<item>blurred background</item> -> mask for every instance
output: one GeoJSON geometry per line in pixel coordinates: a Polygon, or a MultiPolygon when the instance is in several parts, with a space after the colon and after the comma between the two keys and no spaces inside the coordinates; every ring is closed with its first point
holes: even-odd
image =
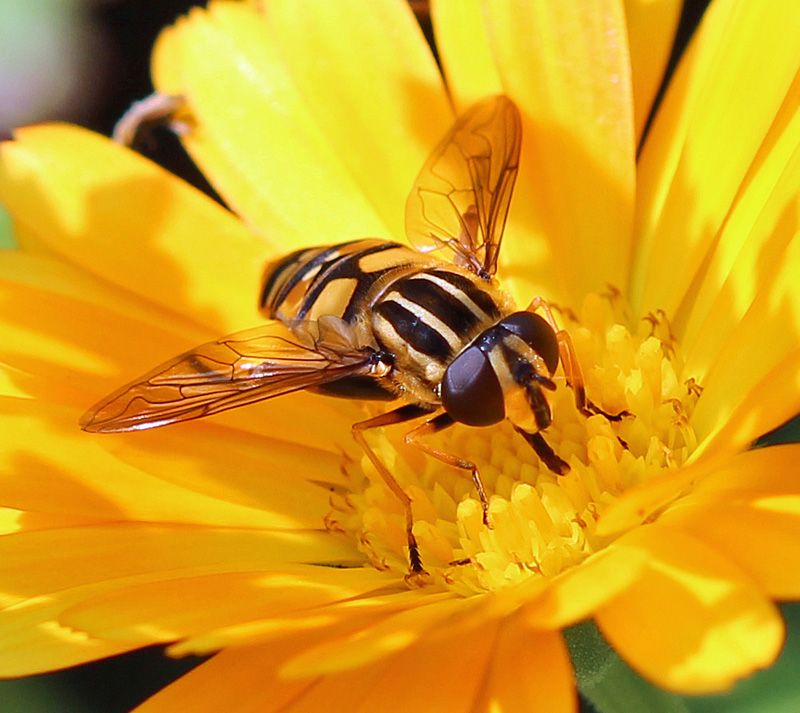
{"type": "Polygon", "coordinates": [[[12,127],[54,119],[71,121],[107,134],[134,98],[143,97],[151,91],[148,70],[149,53],[157,31],[193,6],[203,4],[184,0],[0,0],[0,135],[7,138],[12,127]]]}

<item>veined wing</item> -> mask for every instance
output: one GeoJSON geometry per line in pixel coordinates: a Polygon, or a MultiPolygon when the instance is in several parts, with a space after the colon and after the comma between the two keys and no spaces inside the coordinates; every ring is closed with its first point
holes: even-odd
{"type": "Polygon", "coordinates": [[[375,369],[374,349],[356,346],[348,334],[337,330],[339,320],[332,318],[320,329],[312,322],[301,337],[279,322],[272,322],[207,343],[174,358],[108,396],[87,412],[79,422],[85,431],[107,433],[147,429],[201,417],[295,391],[332,382],[350,375],[370,375],[375,369]]]}
{"type": "Polygon", "coordinates": [[[503,94],[482,100],[462,114],[428,159],[417,178],[406,203],[406,230],[411,243],[424,252],[446,247],[453,252],[453,261],[484,277],[495,274],[500,246],[518,169],[521,143],[521,118],[516,105],[503,94]]]}

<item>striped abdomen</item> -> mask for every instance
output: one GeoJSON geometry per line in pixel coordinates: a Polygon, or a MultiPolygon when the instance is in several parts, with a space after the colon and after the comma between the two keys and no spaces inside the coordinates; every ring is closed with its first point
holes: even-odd
{"type": "Polygon", "coordinates": [[[432,263],[431,259],[418,252],[398,243],[377,239],[364,239],[336,245],[305,249],[294,252],[269,266],[264,274],[260,305],[262,310],[268,317],[277,319],[289,325],[298,320],[314,320],[323,315],[336,315],[352,323],[358,316],[363,318],[373,302],[382,282],[388,274],[417,271],[432,263]]]}

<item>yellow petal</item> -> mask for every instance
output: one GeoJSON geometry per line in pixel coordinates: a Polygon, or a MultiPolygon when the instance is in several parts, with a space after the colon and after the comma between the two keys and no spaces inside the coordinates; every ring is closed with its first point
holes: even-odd
{"type": "Polygon", "coordinates": [[[576,623],[588,617],[596,610],[629,586],[638,576],[644,564],[645,557],[643,552],[629,548],[616,548],[613,543],[608,547],[599,551],[577,566],[566,570],[555,578],[542,596],[522,608],[521,618],[525,625],[556,630],[576,623]]]}
{"type": "Polygon", "coordinates": [[[440,711],[466,712],[474,710],[473,705],[479,694],[492,654],[492,644],[497,627],[496,622],[491,622],[476,630],[462,632],[454,628],[449,636],[423,641],[418,645],[363,670],[355,670],[352,676],[344,680],[327,677],[320,690],[301,703],[297,710],[312,712],[321,710],[328,694],[337,693],[342,702],[340,711],[352,711],[352,692],[357,692],[358,708],[359,712],[401,710],[429,713],[440,711]]]}
{"type": "MultiPolygon", "coordinates": [[[[443,630],[455,625],[462,633],[465,627],[457,627],[458,615],[475,605],[466,599],[446,597],[443,601],[432,598],[430,602],[400,612],[376,624],[342,637],[332,638],[320,645],[305,651],[291,660],[282,668],[282,673],[289,677],[308,677],[321,674],[334,673],[353,668],[382,659],[408,647],[430,635],[430,630],[443,630]]],[[[420,598],[420,605],[424,600],[420,598]]]]}
{"type": "MultiPolygon", "coordinates": [[[[632,232],[635,169],[632,95],[626,27],[621,2],[614,0],[590,3],[555,3],[543,0],[521,3],[514,0],[486,0],[488,33],[504,91],[519,104],[523,114],[523,145],[519,180],[512,209],[507,241],[513,247],[514,265],[548,274],[553,270],[569,304],[578,305],[587,291],[604,291],[609,283],[619,287],[627,280],[632,232]],[[554,261],[547,261],[534,237],[545,236],[554,261]]],[[[521,279],[512,270],[512,280],[521,279]]]]}
{"type": "Polygon", "coordinates": [[[688,488],[713,471],[720,463],[720,459],[704,458],[698,462],[672,471],[668,471],[644,484],[627,491],[617,499],[601,514],[596,531],[598,536],[605,537],[628,530],[644,522],[648,517],[680,496],[688,488]]]}
{"type": "Polygon", "coordinates": [[[386,575],[370,567],[364,568],[339,569],[301,564],[275,571],[248,571],[248,562],[243,562],[239,571],[190,576],[178,571],[166,579],[118,588],[100,595],[86,598],[60,615],[60,622],[104,640],[138,641],[142,646],[156,641],[171,642],[215,629],[267,618],[277,619],[304,612],[309,619],[317,618],[313,609],[349,598],[363,597],[391,580],[386,575]]]}
{"type": "Polygon", "coordinates": [[[559,632],[548,632],[531,631],[515,617],[502,624],[490,665],[484,691],[479,704],[474,710],[490,713],[517,713],[522,710],[531,713],[567,713],[577,710],[578,702],[574,690],[572,666],[564,640],[559,632]]]}
{"type": "Polygon", "coordinates": [[[710,474],[697,483],[686,501],[690,501],[696,498],[705,501],[727,500],[735,493],[785,494],[797,494],[800,490],[800,482],[795,475],[796,466],[800,459],[800,444],[784,444],[761,448],[756,448],[737,454],[718,464],[710,474]]]}
{"type": "Polygon", "coordinates": [[[280,657],[306,643],[303,638],[295,641],[289,641],[279,650],[270,644],[222,651],[157,693],[135,709],[132,713],[174,713],[178,711],[191,711],[195,713],[244,712],[246,708],[263,713],[274,713],[291,710],[289,706],[305,691],[314,687],[316,681],[289,681],[277,679],[275,671],[280,662],[280,657]]]}
{"type": "Polygon", "coordinates": [[[687,497],[683,498],[661,516],[660,521],[680,527],[724,553],[773,597],[784,599],[800,597],[800,569],[786,564],[800,560],[800,484],[796,476],[796,465],[800,456],[800,445],[792,444],[752,450],[731,458],[728,465],[700,482],[687,497]]]}
{"type": "Polygon", "coordinates": [[[683,295],[693,299],[698,278],[705,270],[721,227],[794,80],[800,64],[800,18],[793,0],[782,0],[764,5],[726,0],[712,4],[670,84],[640,157],[636,231],[641,240],[632,275],[630,295],[635,311],[641,314],[661,308],[673,316],[683,295]]]}
{"type": "Polygon", "coordinates": [[[17,223],[36,227],[40,239],[51,249],[91,272],[171,311],[185,315],[221,334],[258,323],[257,299],[261,271],[270,251],[232,216],[202,194],[140,156],[90,132],[70,126],[48,125],[18,131],[18,140],[3,144],[0,166],[0,197],[17,223]]]}
{"type": "MultiPolygon", "coordinates": [[[[255,568],[256,563],[265,570],[276,569],[297,563],[324,563],[325,559],[352,559],[354,552],[349,543],[324,531],[278,532],[250,529],[197,527],[177,525],[111,522],[92,525],[32,531],[4,536],[0,541],[4,589],[2,595],[5,604],[17,603],[66,589],[99,584],[106,591],[142,583],[176,577],[180,573],[187,577],[255,568]]],[[[96,589],[85,596],[103,593],[96,589]]]]}
{"type": "MultiPolygon", "coordinates": [[[[14,321],[21,324],[23,317],[19,302],[27,309],[35,308],[40,300],[53,300],[55,295],[64,300],[61,304],[49,302],[46,309],[53,311],[51,324],[36,327],[49,333],[59,319],[64,319],[72,308],[81,309],[84,304],[92,305],[96,310],[107,310],[116,318],[120,316],[125,320],[125,326],[120,325],[118,332],[125,342],[133,342],[126,330],[131,327],[128,318],[153,326],[159,331],[159,338],[172,334],[191,343],[210,337],[209,331],[174,313],[121,288],[104,278],[100,278],[54,255],[35,254],[21,250],[0,250],[0,286],[13,290],[15,284],[28,291],[25,295],[11,293],[0,314],[14,314],[14,321]]],[[[80,339],[76,336],[74,341],[89,344],[93,341],[83,335],[80,339]]],[[[95,329],[95,333],[110,334],[106,329],[95,329]]],[[[95,315],[89,321],[100,318],[95,315]]]]}
{"type": "Polygon", "coordinates": [[[671,50],[681,10],[682,3],[678,0],[624,0],[625,13],[628,31],[628,40],[631,62],[635,133],[637,147],[657,92],[660,86],[671,50]]]}
{"type": "Polygon", "coordinates": [[[29,380],[28,375],[18,372],[7,365],[0,363],[0,395],[18,398],[29,398],[31,395],[24,382],[29,380]]]}
{"type": "Polygon", "coordinates": [[[485,97],[501,93],[503,89],[495,63],[485,26],[481,0],[431,0],[431,14],[436,42],[447,80],[447,86],[458,113],[485,97]]]}
{"type": "Polygon", "coordinates": [[[714,428],[696,452],[706,457],[718,454],[724,455],[748,445],[755,438],[782,424],[797,414],[798,409],[797,394],[800,389],[800,376],[798,376],[798,366],[800,362],[800,350],[796,350],[786,356],[782,363],[751,389],[729,414],[729,420],[723,424],[717,419],[714,428]]]}
{"type": "Polygon", "coordinates": [[[103,520],[82,517],[68,514],[56,515],[48,513],[32,512],[3,507],[0,511],[0,534],[5,535],[43,529],[100,524],[103,520]]]}
{"type": "Polygon", "coordinates": [[[800,291],[797,287],[797,276],[800,269],[800,240],[794,239],[789,243],[773,273],[764,278],[765,284],[741,321],[732,331],[729,341],[723,346],[702,382],[703,392],[690,419],[699,439],[698,454],[704,450],[737,449],[785,422],[800,411],[800,291]]]}
{"type": "Polygon", "coordinates": [[[279,528],[323,528],[325,514],[331,509],[329,489],[307,481],[309,472],[322,481],[328,473],[333,483],[338,479],[341,456],[196,423],[151,432],[102,436],[81,432],[77,426],[78,411],[31,400],[5,397],[0,400],[0,428],[11,445],[0,453],[0,471],[6,506],[28,510],[113,519],[199,523],[236,527],[279,528]]]}
{"type": "MultiPolygon", "coordinates": [[[[184,140],[189,152],[223,198],[277,250],[284,253],[302,244],[333,242],[370,235],[389,236],[389,229],[319,124],[319,119],[308,105],[292,77],[269,27],[255,10],[242,3],[216,2],[206,11],[197,9],[161,36],[154,52],[153,69],[155,86],[163,93],[184,95],[196,126],[184,140]]],[[[392,168],[375,164],[375,172],[392,168]]]]}
{"type": "Polygon", "coordinates": [[[794,108],[781,130],[745,190],[724,230],[720,248],[712,262],[712,270],[721,274],[720,280],[707,276],[687,329],[688,350],[686,371],[702,383],[704,391],[690,420],[701,442],[697,452],[738,449],[786,421],[800,411],[800,292],[797,288],[797,276],[800,269],[800,231],[793,216],[797,209],[800,172],[800,76],[794,87],[794,108]]]}
{"type": "Polygon", "coordinates": [[[682,694],[703,694],[726,690],[737,680],[772,663],[779,653],[784,637],[783,623],[779,612],[747,575],[718,552],[699,540],[675,528],[652,525],[641,528],[619,540],[618,545],[644,549],[648,557],[648,564],[634,584],[595,615],[598,626],[614,648],[634,669],[659,686],[682,694]]]}
{"type": "Polygon", "coordinates": [[[277,569],[297,561],[310,562],[330,554],[336,558],[345,556],[346,549],[337,548],[337,543],[322,533],[274,533],[228,529],[197,528],[176,526],[109,523],[91,526],[40,530],[0,538],[0,574],[3,584],[0,632],[4,645],[0,650],[0,673],[5,676],[23,675],[58,668],[112,655],[141,645],[141,641],[101,641],[61,623],[58,618],[62,612],[78,605],[81,601],[121,587],[175,576],[178,571],[189,577],[209,572],[235,571],[259,561],[265,570],[277,569]]]}
{"type": "Polygon", "coordinates": [[[304,2],[300,11],[295,0],[281,0],[268,3],[264,14],[271,37],[276,42],[293,85],[325,138],[388,230],[387,237],[404,237],[405,203],[413,182],[429,153],[452,123],[453,117],[438,68],[406,0],[372,0],[367,10],[360,0],[316,0],[304,2]]]}
{"type": "Polygon", "coordinates": [[[294,636],[279,647],[270,644],[223,651],[170,686],[136,709],[135,713],[155,713],[191,710],[197,713],[210,713],[231,708],[231,691],[236,691],[236,701],[246,701],[247,708],[264,713],[316,713],[321,710],[345,713],[391,710],[403,710],[427,713],[472,711],[492,655],[497,625],[490,623],[476,632],[458,633],[433,641],[427,641],[393,656],[355,670],[309,679],[292,680],[281,677],[278,672],[284,660],[320,641],[319,633],[294,636]]]}
{"type": "Polygon", "coordinates": [[[800,168],[800,74],[761,150],[760,154],[720,232],[719,241],[697,292],[686,299],[681,309],[685,325],[681,339],[687,373],[701,379],[732,344],[740,345],[739,324],[757,300],[761,299],[759,318],[763,318],[764,342],[770,342],[787,328],[786,322],[797,292],[785,279],[779,285],[775,279],[783,275],[796,276],[798,256],[792,245],[798,233],[798,226],[792,216],[797,211],[800,168]],[[783,308],[764,313],[763,295],[769,295],[772,305],[784,302],[783,308]]]}
{"type": "MultiPolygon", "coordinates": [[[[452,599],[452,595],[444,592],[421,596],[419,591],[410,590],[399,577],[387,579],[385,586],[364,596],[359,596],[316,608],[311,611],[295,611],[283,616],[272,616],[266,610],[259,618],[224,627],[215,628],[188,637],[170,646],[168,652],[174,656],[205,655],[230,647],[253,646],[270,640],[280,647],[282,641],[295,635],[303,635],[316,631],[325,632],[320,644],[315,643],[305,648],[299,657],[316,650],[318,645],[323,649],[332,641],[345,640],[362,632],[368,633],[374,628],[384,632],[386,621],[401,613],[435,604],[446,599],[452,599]]],[[[282,674],[305,676],[306,670],[291,663],[282,669],[282,674]]],[[[334,667],[338,670],[363,663],[365,659],[381,658],[369,654],[365,657],[350,658],[350,665],[343,663],[334,667]]],[[[358,563],[351,560],[343,563],[351,566],[358,563]]]]}
{"type": "MultiPolygon", "coordinates": [[[[208,335],[188,322],[183,322],[181,330],[176,333],[151,323],[160,322],[156,311],[146,323],[115,310],[114,290],[92,290],[91,280],[77,280],[60,284],[55,270],[50,270],[41,258],[32,258],[27,266],[24,260],[4,260],[0,255],[0,362],[41,379],[30,384],[36,396],[53,401],[71,402],[65,397],[60,398],[62,392],[83,392],[83,404],[86,409],[105,392],[121,385],[169,356],[184,352],[189,345],[207,340],[208,335]],[[93,299],[102,297],[107,291],[111,310],[101,306],[93,299]],[[28,270],[38,273],[39,280],[25,279],[33,276],[28,270]],[[4,275],[16,269],[20,269],[21,275],[4,275]],[[52,284],[34,284],[52,278],[52,284]],[[85,285],[85,294],[77,293],[85,285]]],[[[177,328],[175,319],[166,325],[177,328]]]]}
{"type": "Polygon", "coordinates": [[[4,644],[0,649],[0,676],[7,678],[42,673],[101,659],[134,649],[138,646],[130,642],[108,641],[94,638],[59,623],[58,617],[62,609],[69,606],[85,595],[86,587],[58,591],[14,605],[4,607],[0,616],[0,635],[4,644]]]}
{"type": "Polygon", "coordinates": [[[721,552],[739,567],[771,597],[779,599],[797,599],[800,594],[800,569],[789,564],[800,560],[800,495],[787,495],[768,498],[753,496],[742,501],[687,504],[668,513],[662,518],[665,523],[677,526],[721,552]]]}

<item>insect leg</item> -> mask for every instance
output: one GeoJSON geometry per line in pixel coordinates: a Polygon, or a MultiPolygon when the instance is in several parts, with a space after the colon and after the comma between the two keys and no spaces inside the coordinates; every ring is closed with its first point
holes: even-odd
{"type": "Polygon", "coordinates": [[[417,543],[412,531],[413,525],[412,503],[411,499],[396,480],[367,443],[364,437],[364,431],[409,421],[431,413],[431,409],[415,405],[405,405],[370,419],[353,424],[351,428],[354,439],[364,451],[375,468],[388,487],[400,501],[404,507],[406,520],[406,530],[409,553],[410,570],[416,574],[425,573],[421,560],[417,543]]]}
{"type": "Polygon", "coordinates": [[[558,475],[562,475],[566,473],[570,470],[570,466],[554,452],[552,448],[545,440],[541,433],[529,433],[515,426],[515,430],[522,435],[525,440],[531,445],[539,458],[550,470],[558,475]]]}
{"type": "MultiPolygon", "coordinates": [[[[544,314],[545,318],[555,332],[559,348],[560,359],[564,369],[568,386],[573,390],[576,408],[585,416],[600,414],[610,421],[619,421],[632,414],[624,410],[616,414],[611,414],[601,409],[586,397],[583,377],[569,332],[558,327],[548,303],[542,297],[536,296],[528,306],[527,311],[535,312],[540,309],[544,314]]],[[[626,447],[625,442],[619,441],[626,447]]]]}
{"type": "Polygon", "coordinates": [[[450,465],[460,469],[469,471],[478,493],[482,504],[484,524],[489,525],[488,508],[488,499],[476,464],[470,461],[437,449],[418,440],[422,436],[434,434],[453,425],[455,421],[449,414],[443,413],[427,421],[405,435],[405,440],[407,444],[415,446],[424,452],[450,465]]]}
{"type": "Polygon", "coordinates": [[[588,408],[583,378],[571,338],[566,330],[560,329],[555,320],[549,304],[541,297],[537,296],[532,301],[526,311],[535,312],[541,309],[545,318],[556,334],[559,350],[560,359],[565,372],[567,384],[574,391],[576,408],[587,416],[592,415],[593,411],[588,408]]]}

